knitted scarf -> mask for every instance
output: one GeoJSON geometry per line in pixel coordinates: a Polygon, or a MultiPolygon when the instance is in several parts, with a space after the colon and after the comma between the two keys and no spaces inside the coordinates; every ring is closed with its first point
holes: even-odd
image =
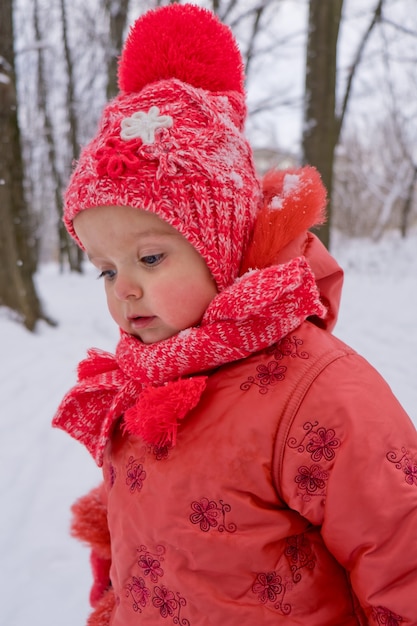
{"type": "Polygon", "coordinates": [[[52,424],[66,431],[86,446],[100,467],[103,462],[104,450],[116,421],[123,415],[125,429],[158,449],[175,445],[179,422],[197,405],[206,386],[207,372],[224,364],[239,360],[274,344],[300,325],[309,315],[323,317],[325,313],[313,275],[304,257],[298,257],[285,264],[249,271],[216,296],[209,305],[199,326],[187,329],[163,341],[145,345],[136,338],[122,332],[115,355],[96,349],[89,350],[87,358],[78,365],[78,382],[62,400],[52,424]]]}

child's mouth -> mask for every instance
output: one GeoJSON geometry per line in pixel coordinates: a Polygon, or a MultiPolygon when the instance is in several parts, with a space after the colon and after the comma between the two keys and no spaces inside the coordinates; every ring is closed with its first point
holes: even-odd
{"type": "Polygon", "coordinates": [[[129,319],[129,323],[133,329],[140,329],[145,327],[152,322],[155,318],[155,316],[139,316],[135,317],[130,317],[129,319]]]}

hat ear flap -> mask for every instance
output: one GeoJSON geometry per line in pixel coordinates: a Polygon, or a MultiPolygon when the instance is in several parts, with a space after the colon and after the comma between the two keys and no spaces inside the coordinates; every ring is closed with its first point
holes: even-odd
{"type": "Polygon", "coordinates": [[[313,226],[319,225],[325,222],[325,209],[327,202],[327,193],[317,170],[309,165],[301,169],[279,170],[272,170],[265,175],[262,181],[263,204],[255,223],[251,241],[242,263],[240,275],[251,269],[268,267],[276,262],[280,251],[291,241],[313,226]]]}

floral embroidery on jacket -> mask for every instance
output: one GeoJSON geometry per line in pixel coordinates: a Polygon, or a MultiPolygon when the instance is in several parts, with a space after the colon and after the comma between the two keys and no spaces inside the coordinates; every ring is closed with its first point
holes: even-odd
{"type": "Polygon", "coordinates": [[[305,568],[312,570],[316,567],[316,558],[311,544],[305,534],[303,533],[286,538],[282,555],[284,558],[279,558],[278,570],[258,573],[252,587],[252,592],[258,596],[259,601],[263,604],[268,604],[282,615],[289,615],[292,610],[292,606],[286,597],[287,593],[291,592],[294,588],[302,579],[301,570],[305,568]]]}
{"type": "Polygon", "coordinates": [[[225,515],[231,511],[231,506],[223,502],[223,500],[219,500],[219,503],[213,500],[209,500],[208,498],[203,498],[199,501],[194,501],[190,504],[193,511],[189,518],[192,524],[199,524],[200,528],[203,532],[207,532],[213,528],[215,528],[220,532],[225,532],[234,533],[237,529],[236,524],[232,523],[226,524],[225,515]],[[220,517],[221,523],[218,522],[220,517]]]}
{"type": "Polygon", "coordinates": [[[168,458],[169,454],[170,446],[167,445],[161,446],[154,445],[149,448],[151,448],[151,452],[155,455],[156,460],[164,460],[168,458]]]}
{"type": "Polygon", "coordinates": [[[155,587],[152,602],[154,607],[159,609],[161,617],[165,618],[169,617],[173,618],[174,624],[181,624],[184,626],[189,626],[190,624],[189,620],[180,617],[181,607],[186,606],[186,600],[177,592],[176,594],[162,585],[161,587],[155,587]]]}
{"type": "Polygon", "coordinates": [[[296,448],[301,454],[305,450],[310,453],[311,459],[315,462],[320,462],[323,458],[328,461],[334,460],[335,454],[335,449],[340,448],[340,439],[336,437],[334,429],[327,429],[323,427],[316,428],[320,422],[316,421],[312,422],[307,421],[303,426],[305,433],[298,443],[295,437],[288,438],[287,445],[292,448],[296,448]],[[308,442],[306,444],[306,438],[308,442]]]}
{"type": "Polygon", "coordinates": [[[303,343],[303,341],[295,336],[289,337],[287,336],[266,350],[266,354],[271,354],[274,360],[270,361],[265,365],[261,364],[256,367],[256,374],[248,377],[246,381],[239,386],[241,390],[246,391],[254,385],[259,388],[259,392],[263,395],[269,392],[269,387],[284,380],[286,375],[287,367],[279,363],[284,357],[308,359],[310,355],[305,351],[298,350],[303,343]]]}
{"type": "Polygon", "coordinates": [[[309,467],[305,466],[300,466],[298,469],[298,473],[295,478],[295,482],[299,485],[300,490],[305,491],[305,494],[301,494],[304,501],[310,501],[312,496],[325,496],[325,489],[329,474],[328,472],[323,469],[320,465],[313,465],[309,467]]]}
{"type": "Polygon", "coordinates": [[[406,448],[402,447],[400,455],[393,451],[388,452],[386,456],[387,460],[394,464],[397,469],[402,470],[405,476],[405,482],[411,485],[417,486],[417,461],[412,457],[410,453],[406,448]]]}
{"type": "Polygon", "coordinates": [[[248,390],[253,385],[259,386],[259,393],[264,394],[268,393],[268,386],[273,385],[280,381],[284,380],[287,368],[278,364],[276,361],[272,361],[265,365],[261,364],[256,367],[257,372],[256,376],[249,376],[245,382],[241,384],[240,389],[244,391],[248,390]]]}
{"type": "Polygon", "coordinates": [[[133,493],[136,491],[141,491],[144,481],[146,477],[146,473],[143,467],[142,463],[140,463],[131,455],[126,466],[127,468],[126,483],[129,487],[130,492],[133,493]]]}
{"type": "Polygon", "coordinates": [[[179,592],[170,590],[164,585],[158,582],[164,575],[164,571],[160,564],[165,558],[166,548],[162,545],[157,545],[153,551],[149,550],[146,545],[141,545],[137,550],[139,557],[137,563],[141,570],[142,575],[132,575],[130,581],[125,585],[126,597],[130,599],[132,608],[136,613],[141,613],[148,607],[158,609],[160,615],[163,619],[170,617],[174,624],[180,624],[183,626],[190,626],[190,621],[186,618],[181,616],[182,607],[187,606],[187,601],[179,592]],[[147,580],[152,584],[147,586],[147,580]]]}
{"type": "Polygon", "coordinates": [[[155,552],[151,553],[147,548],[148,547],[142,545],[137,551],[139,555],[138,564],[140,566],[145,577],[149,577],[154,584],[158,583],[158,579],[164,575],[164,572],[161,566],[161,561],[164,561],[165,548],[161,545],[156,546],[155,552]]]}
{"type": "Polygon", "coordinates": [[[372,612],[372,617],[378,625],[391,626],[400,626],[404,621],[402,617],[393,613],[389,610],[384,607],[379,606],[374,608],[372,612]]]}
{"type": "Polygon", "coordinates": [[[305,457],[308,455],[314,463],[311,465],[304,464],[298,467],[298,472],[294,479],[299,488],[299,494],[305,502],[310,501],[312,496],[316,496],[325,497],[331,463],[335,458],[337,449],[341,447],[341,440],[337,437],[334,429],[319,426],[319,420],[307,421],[302,426],[304,433],[299,437],[293,436],[288,438],[287,442],[287,446],[305,457]]]}
{"type": "Polygon", "coordinates": [[[303,340],[298,338],[298,337],[294,335],[292,336],[287,336],[282,339],[266,351],[269,354],[273,354],[274,358],[278,361],[285,357],[308,359],[309,357],[309,353],[305,351],[299,349],[303,344],[303,340]]]}
{"type": "Polygon", "coordinates": [[[272,604],[274,609],[283,615],[290,615],[292,608],[290,604],[284,602],[287,586],[283,581],[281,576],[275,571],[258,573],[252,586],[252,590],[262,604],[272,604]]]}
{"type": "Polygon", "coordinates": [[[286,539],[287,546],[284,553],[290,566],[293,580],[296,583],[300,581],[302,577],[299,570],[306,568],[312,570],[316,564],[316,558],[314,554],[310,543],[304,534],[297,535],[291,536],[286,539]]]}
{"type": "Polygon", "coordinates": [[[129,597],[130,595],[132,602],[132,607],[135,612],[142,612],[142,610],[146,605],[151,595],[149,590],[146,586],[144,579],[133,576],[132,578],[132,582],[126,585],[126,596],[129,597]]]}

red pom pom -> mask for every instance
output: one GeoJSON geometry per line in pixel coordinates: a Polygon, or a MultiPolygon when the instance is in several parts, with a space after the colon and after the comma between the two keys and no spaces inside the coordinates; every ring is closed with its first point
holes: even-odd
{"type": "Polygon", "coordinates": [[[96,607],[106,592],[111,587],[110,576],[111,559],[104,559],[100,557],[92,550],[90,557],[90,562],[93,575],[93,584],[91,588],[89,597],[91,606],[96,607]]]}
{"type": "Polygon", "coordinates": [[[160,387],[148,387],[143,390],[139,397],[137,404],[126,412],[124,418],[126,427],[129,432],[143,438],[146,442],[159,447],[174,446],[176,442],[176,436],[179,420],[183,419],[198,403],[206,385],[207,377],[202,376],[188,379],[181,379],[160,387]]]}
{"type": "Polygon", "coordinates": [[[71,509],[73,517],[71,524],[71,535],[80,540],[90,545],[100,558],[105,559],[109,559],[111,554],[110,543],[110,536],[107,524],[107,509],[103,500],[104,496],[104,485],[98,487],[93,489],[86,495],[80,498],[72,505],[71,509]]]}
{"type": "Polygon", "coordinates": [[[327,193],[317,170],[309,165],[301,169],[285,170],[273,170],[267,173],[262,181],[263,189],[263,207],[257,218],[250,246],[246,254],[241,267],[241,274],[252,268],[262,268],[276,263],[279,253],[290,242],[313,226],[321,224],[325,221],[325,212],[327,193]]]}
{"type": "Polygon", "coordinates": [[[241,55],[231,30],[218,19],[212,12],[190,4],[173,4],[149,11],[136,21],[131,29],[123,50],[119,66],[119,89],[126,93],[137,93],[148,84],[161,80],[176,78],[195,87],[202,88],[209,91],[237,91],[244,94],[244,71],[241,55]]]}

